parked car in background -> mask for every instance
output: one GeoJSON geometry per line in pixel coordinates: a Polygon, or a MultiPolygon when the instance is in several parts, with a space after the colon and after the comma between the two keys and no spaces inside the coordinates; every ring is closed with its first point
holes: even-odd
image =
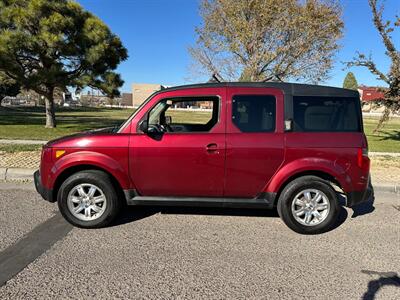
{"type": "Polygon", "coordinates": [[[370,194],[368,149],[363,127],[359,96],[357,91],[321,86],[270,82],[266,83],[214,83],[167,88],[150,96],[134,114],[117,129],[88,132],[51,141],[43,147],[40,171],[35,173],[35,181],[38,192],[48,201],[57,202],[62,215],[73,225],[85,228],[94,228],[108,225],[117,215],[122,205],[156,205],[244,207],[277,209],[280,216],[287,225],[296,232],[307,234],[320,233],[331,229],[337,220],[341,204],[338,193],[342,194],[345,199],[345,205],[350,207],[367,200],[370,194]],[[202,107],[206,102],[208,108],[201,116],[191,111],[189,117],[181,118],[174,112],[174,107],[185,107],[184,103],[190,103],[192,107],[202,107]]]}

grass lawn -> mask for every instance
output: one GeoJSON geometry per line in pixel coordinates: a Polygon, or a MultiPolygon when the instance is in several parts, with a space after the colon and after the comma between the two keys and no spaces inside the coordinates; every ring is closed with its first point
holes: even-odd
{"type": "Polygon", "coordinates": [[[122,123],[134,111],[130,109],[90,108],[60,108],[56,110],[57,128],[53,129],[44,128],[45,122],[45,115],[44,108],[40,107],[24,108],[8,108],[0,107],[0,139],[21,139],[44,140],[48,140],[82,131],[99,128],[114,126],[122,123]]]}
{"type": "Polygon", "coordinates": [[[367,136],[369,147],[369,151],[374,152],[400,152],[400,118],[393,118],[378,132],[373,135],[373,130],[375,129],[378,122],[378,118],[370,118],[364,117],[364,130],[367,136]]]}
{"type": "MultiPolygon", "coordinates": [[[[130,109],[90,108],[59,108],[56,113],[58,125],[56,129],[48,129],[44,128],[45,120],[44,108],[8,108],[0,107],[0,139],[25,139],[48,140],[82,131],[98,128],[113,126],[120,124],[134,111],[130,109]]],[[[378,118],[370,118],[364,117],[364,127],[369,143],[369,150],[376,152],[400,152],[400,118],[392,118],[384,127],[381,131],[375,134],[372,133],[378,121],[378,118]]],[[[195,112],[173,111],[169,114],[172,118],[173,122],[183,122],[190,117],[191,122],[200,122],[211,117],[209,112],[195,112]]],[[[8,152],[13,148],[29,149],[32,148],[36,149],[35,146],[18,146],[0,145],[0,150],[8,152]]]]}
{"type": "Polygon", "coordinates": [[[3,152],[9,153],[13,153],[27,151],[39,151],[42,149],[42,145],[38,145],[20,144],[0,144],[0,154],[3,152]]]}

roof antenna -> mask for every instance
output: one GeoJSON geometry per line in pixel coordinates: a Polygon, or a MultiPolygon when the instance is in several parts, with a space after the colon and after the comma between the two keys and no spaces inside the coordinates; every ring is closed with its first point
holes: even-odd
{"type": "Polygon", "coordinates": [[[221,83],[221,81],[217,74],[215,73],[213,73],[211,78],[209,79],[208,83],[221,83]]]}
{"type": "Polygon", "coordinates": [[[273,76],[271,76],[267,77],[267,78],[262,81],[264,82],[268,82],[272,80],[273,78],[273,76]]]}
{"type": "Polygon", "coordinates": [[[271,76],[270,76],[265,79],[264,80],[263,82],[275,81],[284,82],[280,77],[279,75],[275,74],[271,76]],[[272,80],[275,78],[277,80],[272,80]]]}

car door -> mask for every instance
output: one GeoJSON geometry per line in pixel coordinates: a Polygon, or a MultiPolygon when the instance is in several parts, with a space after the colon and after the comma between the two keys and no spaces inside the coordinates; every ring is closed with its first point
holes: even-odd
{"type": "Polygon", "coordinates": [[[250,198],[257,197],[262,191],[282,163],[284,158],[284,134],[283,105],[284,98],[281,90],[273,88],[245,88],[231,87],[227,89],[227,103],[226,168],[226,179],[224,196],[229,197],[241,197],[250,198]]]}
{"type": "MultiPolygon", "coordinates": [[[[137,127],[133,126],[130,141],[130,174],[137,190],[143,196],[219,197],[223,196],[225,161],[225,88],[194,88],[166,92],[156,95],[142,110],[149,113],[144,113],[137,115],[141,120],[148,118],[161,102],[168,101],[169,108],[161,118],[171,120],[168,125],[170,131],[159,134],[144,134],[137,127]],[[206,107],[212,102],[212,112],[206,107]]],[[[149,119],[150,123],[155,121],[149,119]]]]}

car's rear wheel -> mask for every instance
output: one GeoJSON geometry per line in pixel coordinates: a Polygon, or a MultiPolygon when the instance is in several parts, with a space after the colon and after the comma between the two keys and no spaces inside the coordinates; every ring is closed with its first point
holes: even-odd
{"type": "Polygon", "coordinates": [[[278,202],[278,213],[288,227],[299,233],[306,234],[314,234],[326,232],[334,226],[338,219],[340,208],[336,193],[329,183],[319,177],[313,176],[306,176],[295,179],[285,187],[280,196],[278,202]]]}
{"type": "Polygon", "coordinates": [[[117,215],[120,207],[120,203],[117,196],[115,189],[108,174],[97,170],[89,170],[76,173],[67,178],[62,184],[58,193],[58,205],[61,213],[67,221],[76,226],[84,228],[95,228],[107,226],[117,215]]]}

